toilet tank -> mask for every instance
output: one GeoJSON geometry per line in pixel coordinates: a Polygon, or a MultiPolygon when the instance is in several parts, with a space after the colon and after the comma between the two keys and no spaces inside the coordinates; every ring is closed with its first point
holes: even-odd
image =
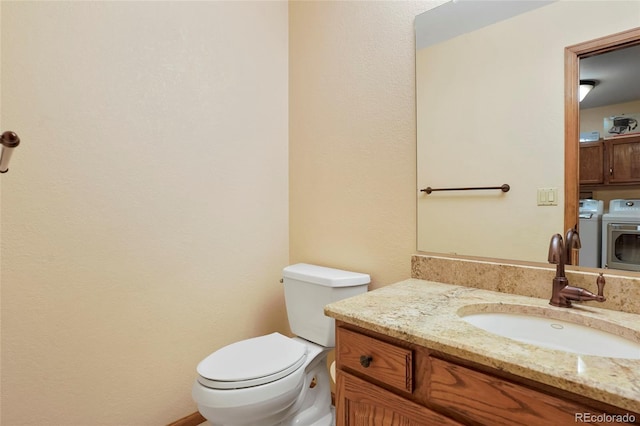
{"type": "Polygon", "coordinates": [[[324,306],[333,302],[353,296],[367,291],[370,280],[369,274],[365,274],[301,263],[285,267],[283,271],[283,280],[286,306],[290,328],[295,335],[325,347],[335,347],[335,320],[324,315],[324,306]]]}

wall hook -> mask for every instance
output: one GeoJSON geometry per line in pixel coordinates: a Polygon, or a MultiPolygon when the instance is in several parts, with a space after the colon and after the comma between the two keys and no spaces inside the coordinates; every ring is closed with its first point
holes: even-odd
{"type": "Polygon", "coordinates": [[[6,173],[8,169],[9,162],[14,148],[18,146],[20,142],[20,139],[16,133],[11,131],[5,131],[0,137],[0,143],[2,147],[2,150],[0,154],[0,173],[6,173]]]}

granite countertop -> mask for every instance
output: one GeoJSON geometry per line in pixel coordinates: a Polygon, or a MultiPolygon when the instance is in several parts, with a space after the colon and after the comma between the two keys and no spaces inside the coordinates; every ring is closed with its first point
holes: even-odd
{"type": "Polygon", "coordinates": [[[547,300],[416,279],[409,279],[404,281],[330,304],[325,307],[325,314],[338,320],[444,353],[494,368],[635,412],[640,413],[640,359],[624,359],[582,355],[538,347],[499,336],[476,327],[460,319],[458,313],[499,312],[530,313],[591,326],[606,331],[613,331],[640,343],[640,315],[593,307],[594,302],[574,303],[574,308],[557,308],[549,305],[547,300]]]}

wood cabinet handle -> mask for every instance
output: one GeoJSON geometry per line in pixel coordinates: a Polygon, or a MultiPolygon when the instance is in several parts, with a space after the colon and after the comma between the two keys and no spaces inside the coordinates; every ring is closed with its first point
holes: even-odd
{"type": "Polygon", "coordinates": [[[362,367],[367,368],[369,367],[373,359],[371,356],[367,355],[363,355],[361,356],[360,357],[360,363],[362,367]]]}

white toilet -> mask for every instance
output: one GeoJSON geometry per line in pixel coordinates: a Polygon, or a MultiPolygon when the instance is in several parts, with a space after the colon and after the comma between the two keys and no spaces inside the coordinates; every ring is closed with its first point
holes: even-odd
{"type": "Polygon", "coordinates": [[[290,327],[297,337],[290,338],[277,333],[270,334],[241,341],[219,349],[200,362],[197,367],[198,376],[192,388],[192,395],[201,414],[213,425],[236,426],[247,425],[272,426],[276,425],[315,426],[329,426],[335,424],[330,393],[330,381],[326,363],[326,355],[335,345],[334,319],[324,316],[323,307],[329,303],[366,292],[370,279],[369,275],[301,263],[283,268],[284,293],[290,327]]]}

